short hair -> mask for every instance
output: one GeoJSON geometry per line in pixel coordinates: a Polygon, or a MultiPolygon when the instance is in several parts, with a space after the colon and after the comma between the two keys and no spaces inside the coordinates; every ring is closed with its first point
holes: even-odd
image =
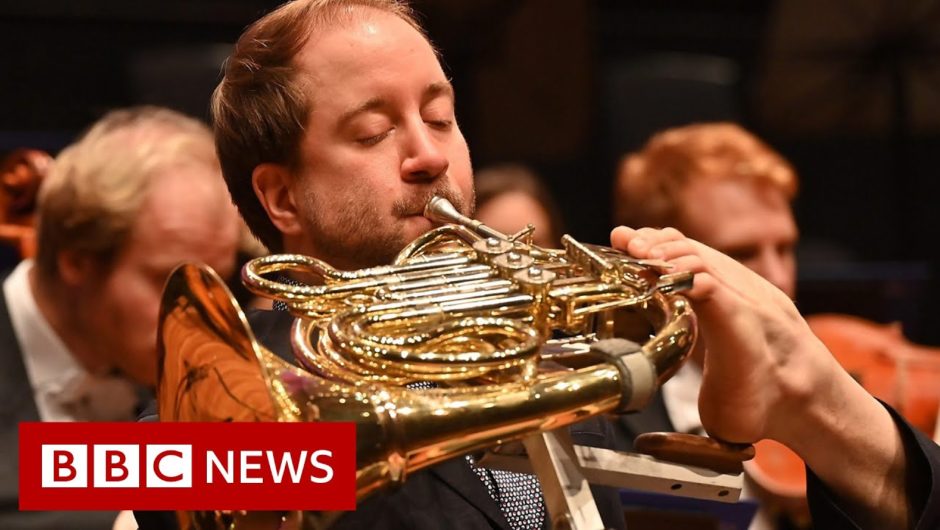
{"type": "Polygon", "coordinates": [[[71,250],[92,256],[105,266],[109,266],[126,243],[147,193],[152,176],[173,167],[199,165],[218,168],[211,131],[205,124],[169,109],[148,106],[111,111],[90,127],[80,139],[63,150],[56,158],[41,185],[38,202],[37,254],[36,261],[39,272],[46,278],[58,278],[58,254],[64,250],[71,250]]]}
{"type": "Polygon", "coordinates": [[[476,205],[477,212],[485,204],[491,200],[506,193],[515,192],[523,193],[536,201],[545,212],[550,224],[549,236],[552,241],[557,243],[565,229],[563,218],[557,205],[550,191],[536,173],[524,165],[516,163],[504,163],[487,167],[474,173],[476,205]]]}
{"type": "Polygon", "coordinates": [[[313,33],[353,19],[357,8],[371,8],[397,16],[408,23],[427,39],[426,35],[408,4],[400,0],[297,0],[285,4],[253,23],[238,39],[233,52],[224,65],[224,77],[212,95],[211,112],[217,148],[224,176],[233,200],[249,227],[265,246],[275,252],[283,251],[282,236],[267,214],[254,192],[251,181],[254,169],[261,163],[279,163],[291,168],[298,168],[300,144],[311,109],[308,87],[299,74],[299,69],[294,59],[313,33]]]}
{"type": "Polygon", "coordinates": [[[798,186],[798,177],[790,164],[779,154],[759,139],[736,124],[725,122],[696,124],[670,129],[653,135],[640,151],[626,155],[620,162],[614,193],[614,222],[635,227],[644,226],[662,227],[677,225],[682,212],[683,191],[695,179],[736,179],[774,188],[782,192],[789,201],[795,197],[798,186]]]}

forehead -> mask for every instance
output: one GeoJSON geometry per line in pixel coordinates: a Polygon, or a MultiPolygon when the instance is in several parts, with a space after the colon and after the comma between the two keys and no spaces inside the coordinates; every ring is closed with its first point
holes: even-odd
{"type": "Polygon", "coordinates": [[[784,193],[774,187],[733,179],[699,179],[688,185],[681,195],[682,209],[680,228],[689,235],[719,249],[738,246],[759,244],[763,242],[792,242],[797,236],[797,230],[789,203],[784,193]]]}
{"type": "Polygon", "coordinates": [[[347,102],[356,98],[355,90],[381,84],[423,82],[426,86],[428,76],[443,80],[445,77],[430,43],[409,23],[395,15],[371,8],[358,8],[318,31],[305,44],[298,54],[296,60],[305,79],[313,88],[312,95],[315,106],[339,101],[347,102]]]}
{"type": "Polygon", "coordinates": [[[123,255],[129,259],[154,267],[170,267],[184,260],[198,260],[214,264],[221,257],[234,252],[237,244],[238,230],[237,218],[221,179],[220,170],[210,165],[198,164],[170,167],[154,175],[123,255]]]}

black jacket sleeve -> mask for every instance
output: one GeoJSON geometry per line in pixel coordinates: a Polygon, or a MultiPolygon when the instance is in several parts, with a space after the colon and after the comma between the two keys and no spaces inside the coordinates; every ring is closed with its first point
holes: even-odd
{"type": "MultiPolygon", "coordinates": [[[[940,492],[937,488],[940,483],[940,446],[910,425],[890,406],[885,405],[900,430],[907,451],[908,467],[913,476],[912,482],[922,495],[917,496],[922,501],[913,503],[917,521],[916,530],[932,530],[940,528],[940,492]]],[[[861,529],[860,525],[845,512],[837,495],[823,484],[820,479],[807,468],[807,491],[814,527],[822,529],[861,529]]]]}

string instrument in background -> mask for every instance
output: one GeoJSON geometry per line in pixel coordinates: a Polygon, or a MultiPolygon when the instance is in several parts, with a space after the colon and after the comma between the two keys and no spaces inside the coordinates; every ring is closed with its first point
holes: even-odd
{"type": "MultiPolygon", "coordinates": [[[[806,317],[810,327],[844,368],[870,393],[896,409],[915,427],[930,437],[934,437],[940,406],[940,348],[918,345],[905,338],[899,324],[880,324],[856,317],[839,314],[823,314],[806,317]]],[[[770,440],[764,440],[755,444],[757,450],[755,459],[745,463],[745,469],[761,491],[770,496],[777,509],[786,513],[800,526],[810,523],[806,502],[806,479],[804,463],[796,454],[781,444],[770,440]]]]}
{"type": "Polygon", "coordinates": [[[35,212],[39,186],[53,159],[48,153],[34,149],[17,149],[8,154],[0,163],[0,245],[12,247],[19,259],[34,257],[36,248],[35,237],[35,212]]]}

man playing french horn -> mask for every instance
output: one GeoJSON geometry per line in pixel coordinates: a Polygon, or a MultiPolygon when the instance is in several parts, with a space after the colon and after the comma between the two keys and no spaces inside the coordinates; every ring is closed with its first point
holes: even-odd
{"type": "MultiPolygon", "coordinates": [[[[390,263],[407,244],[434,227],[422,213],[431,196],[444,196],[467,216],[473,205],[472,173],[468,148],[455,119],[453,90],[429,41],[405,4],[395,0],[296,0],[260,19],[241,36],[213,98],[212,112],[219,156],[231,195],[250,228],[272,251],[313,256],[344,271],[390,263]]],[[[698,314],[701,339],[708,344],[700,406],[704,426],[712,437],[740,444],[771,437],[793,448],[811,467],[811,504],[819,528],[876,528],[934,528],[940,520],[937,500],[930,497],[939,451],[868,394],[832,360],[785,295],[736,262],[671,230],[618,228],[612,233],[612,246],[640,259],[665,260],[677,271],[695,273],[694,287],[686,293],[698,314]]],[[[337,522],[337,527],[420,528],[527,528],[548,526],[547,519],[518,518],[494,499],[470,500],[463,489],[421,472],[413,474],[395,494],[376,494],[337,522]]],[[[613,502],[603,514],[606,526],[623,527],[613,498],[595,495],[599,505],[613,502]]],[[[482,481],[467,467],[460,481],[482,481]]],[[[482,482],[473,487],[485,493],[482,482]]]]}

